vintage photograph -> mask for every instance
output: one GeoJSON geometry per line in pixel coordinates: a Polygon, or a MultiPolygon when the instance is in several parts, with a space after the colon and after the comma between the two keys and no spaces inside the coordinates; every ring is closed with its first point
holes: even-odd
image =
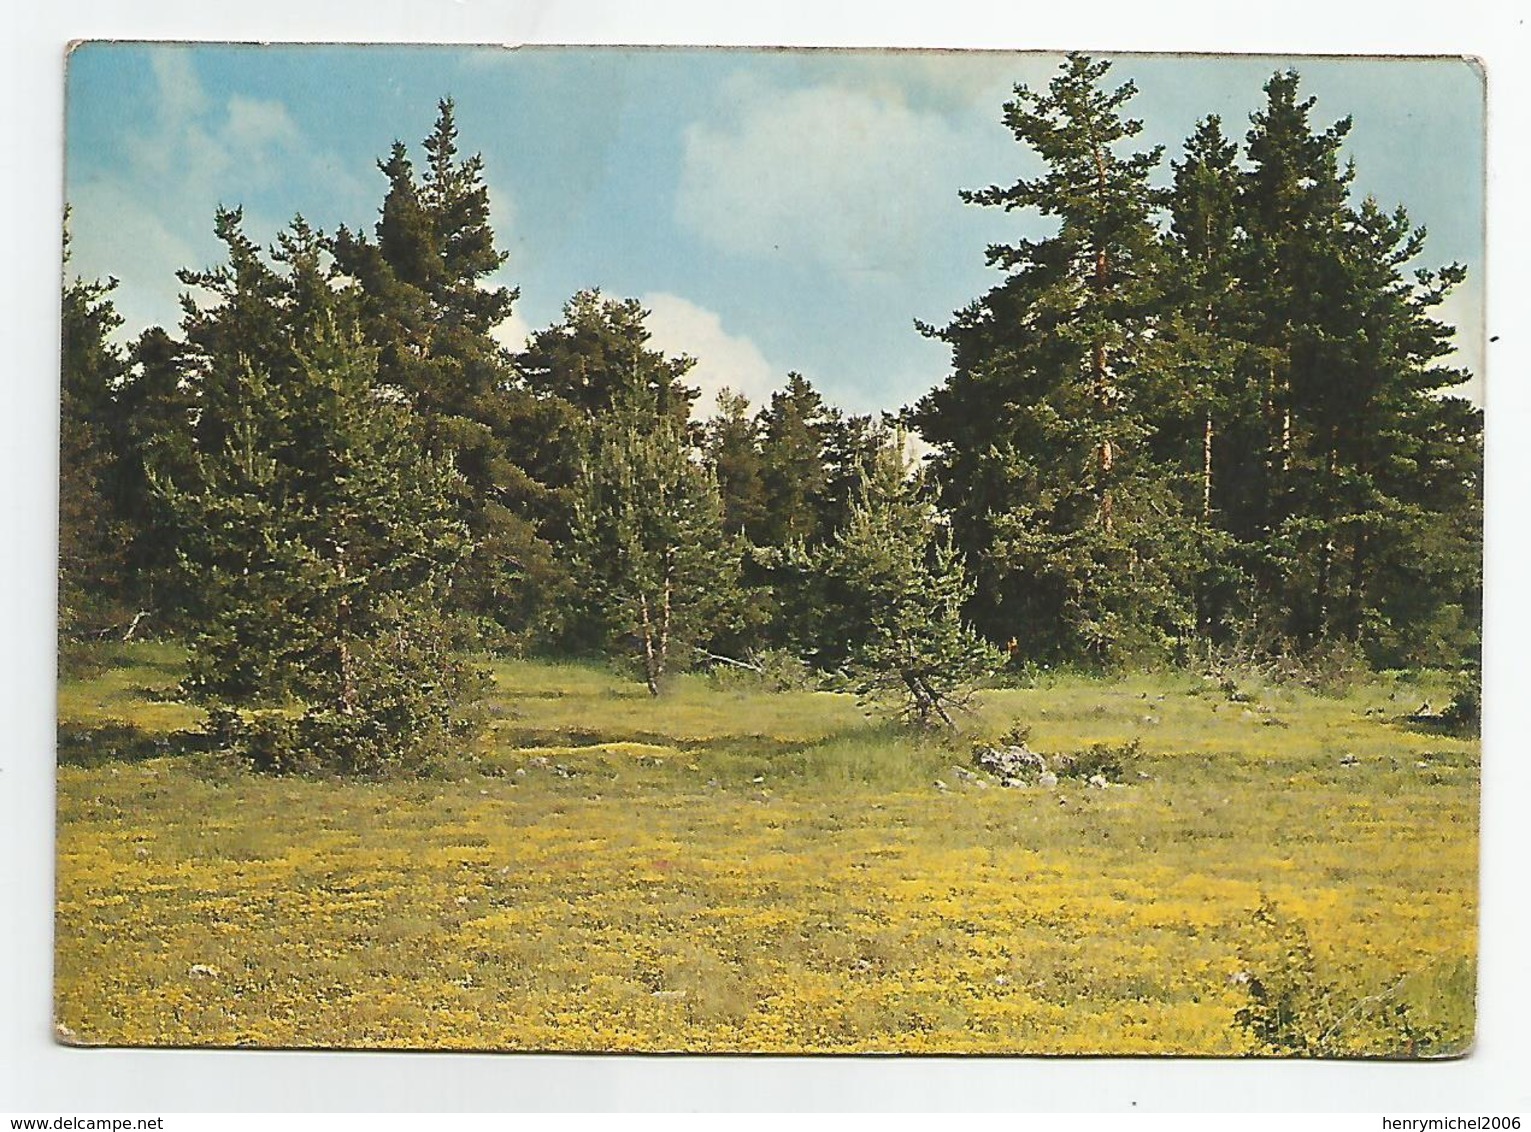
{"type": "Polygon", "coordinates": [[[1468,59],[893,50],[84,43],[67,58],[60,415],[55,1035],[65,1045],[647,1053],[1086,1055],[1427,1059],[1466,1055],[1475,1034],[1483,549],[1485,75],[1468,59]]]}

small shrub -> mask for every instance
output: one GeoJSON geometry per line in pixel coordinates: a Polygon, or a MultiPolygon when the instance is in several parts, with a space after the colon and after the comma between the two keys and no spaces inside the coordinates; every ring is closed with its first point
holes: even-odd
{"type": "Polygon", "coordinates": [[[1460,676],[1453,690],[1453,698],[1444,711],[1442,717],[1444,723],[1452,732],[1463,735],[1475,735],[1481,730],[1481,669],[1474,667],[1464,671],[1460,676]]]}
{"type": "Polygon", "coordinates": [[[1238,976],[1248,995],[1248,1003],[1235,1013],[1235,1022],[1256,1042],[1261,1052],[1298,1056],[1321,1056],[1338,1052],[1333,1044],[1334,1011],[1332,986],[1320,980],[1306,929],[1299,922],[1286,917],[1267,899],[1263,899],[1251,917],[1256,936],[1256,955],[1246,955],[1247,968],[1238,976]]]}
{"type": "Polygon", "coordinates": [[[743,663],[720,662],[715,658],[709,675],[713,685],[723,690],[758,691],[777,693],[812,690],[817,684],[815,673],[809,664],[791,651],[784,649],[767,649],[750,653],[743,663]]]}
{"type": "Polygon", "coordinates": [[[206,731],[214,746],[242,758],[255,770],[280,774],[333,774],[368,777],[429,774],[440,762],[456,757],[482,727],[481,695],[486,675],[458,653],[399,633],[358,647],[353,661],[357,686],[366,691],[350,711],[333,705],[239,710],[222,704],[209,709],[206,731]]]}
{"type": "Polygon", "coordinates": [[[812,667],[798,655],[786,649],[769,649],[753,654],[752,658],[759,669],[761,677],[770,691],[780,693],[811,690],[816,686],[816,678],[812,667]]]}
{"type": "Polygon", "coordinates": [[[1051,774],[1057,778],[1073,778],[1083,781],[1102,779],[1108,782],[1123,782],[1135,771],[1141,757],[1140,741],[1136,738],[1125,744],[1097,743],[1082,751],[1045,754],[1034,753],[1026,744],[1032,730],[1027,726],[1017,725],[1012,727],[994,743],[978,743],[973,746],[973,762],[976,767],[998,777],[1003,785],[1018,785],[1040,781],[1043,775],[1051,774]]]}
{"type": "Polygon", "coordinates": [[[1045,686],[1056,674],[1048,664],[1025,656],[1012,640],[1003,650],[1004,662],[993,675],[992,684],[997,687],[1020,689],[1031,689],[1045,686]]]}
{"type": "Polygon", "coordinates": [[[1026,746],[1032,734],[1032,726],[1016,723],[1011,726],[999,739],[999,744],[1003,746],[1026,746]]]}
{"type": "Polygon", "coordinates": [[[1297,681],[1309,689],[1322,695],[1342,696],[1351,691],[1367,675],[1368,667],[1364,654],[1354,643],[1343,639],[1322,642],[1302,655],[1296,662],[1297,681]]]}
{"type": "Polygon", "coordinates": [[[1369,672],[1364,655],[1352,642],[1341,640],[1321,642],[1305,650],[1286,640],[1270,639],[1253,644],[1239,643],[1227,645],[1211,653],[1205,664],[1205,673],[1232,702],[1250,702],[1257,697],[1249,690],[1260,685],[1298,687],[1326,696],[1341,696],[1352,690],[1369,672]]]}
{"type": "Polygon", "coordinates": [[[60,722],[57,729],[57,759],[60,766],[97,766],[111,762],[132,762],[161,757],[192,746],[185,735],[169,736],[145,730],[133,723],[110,719],[88,724],[75,724],[60,722]]]}
{"type": "Polygon", "coordinates": [[[484,725],[484,693],[489,675],[461,651],[456,624],[427,611],[394,609],[390,631],[346,642],[346,664],[315,681],[312,703],[251,708],[216,702],[208,708],[207,733],[212,744],[271,774],[329,774],[376,778],[391,774],[428,775],[443,761],[455,759],[484,725]]]}
{"type": "Polygon", "coordinates": [[[1420,1057],[1461,1053],[1470,1042],[1472,1027],[1472,974],[1459,964],[1434,981],[1403,975],[1376,993],[1357,999],[1319,971],[1307,932],[1301,923],[1283,914],[1266,897],[1251,917],[1255,931],[1254,954],[1246,954],[1247,969],[1238,975],[1249,1001],[1235,1013],[1235,1022],[1256,1042],[1259,1052],[1301,1057],[1420,1057]]]}
{"type": "Polygon", "coordinates": [[[444,760],[452,759],[471,739],[468,727],[439,725],[402,733],[390,729],[382,718],[372,713],[351,715],[311,709],[299,715],[271,709],[242,713],[221,711],[214,741],[219,749],[237,755],[257,771],[264,773],[378,778],[392,774],[428,775],[444,760]]]}
{"type": "Polygon", "coordinates": [[[1141,742],[1135,738],[1124,744],[1095,743],[1083,751],[1057,756],[1053,760],[1053,771],[1061,777],[1070,777],[1086,780],[1099,776],[1109,782],[1122,782],[1135,771],[1141,756],[1141,742]]]}

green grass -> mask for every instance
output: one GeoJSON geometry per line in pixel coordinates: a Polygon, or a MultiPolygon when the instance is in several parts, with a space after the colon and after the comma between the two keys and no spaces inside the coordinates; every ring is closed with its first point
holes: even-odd
{"type": "Polygon", "coordinates": [[[82,726],[112,722],[129,724],[145,732],[165,734],[199,725],[203,713],[178,701],[177,687],[184,671],[184,653],[177,645],[159,642],[146,642],[128,646],[100,646],[104,666],[102,671],[86,679],[62,679],[59,684],[58,711],[60,722],[82,726]]]}
{"type": "Polygon", "coordinates": [[[961,737],[916,737],[865,719],[847,695],[757,690],[746,681],[680,676],[658,701],[636,682],[594,665],[496,663],[491,733],[444,778],[371,783],[258,777],[197,746],[194,710],[173,700],[181,656],[172,646],[117,649],[108,669],[60,687],[58,1017],[69,1040],[103,1043],[550,1049],[1170,1053],[1237,1054],[1299,1048],[1257,1041],[1236,1016],[1250,1007],[1249,974],[1296,1002],[1328,1052],[1391,1055],[1456,1053],[1471,1041],[1476,878],[1477,745],[1409,722],[1420,703],[1445,704],[1441,683],[1385,674],[1334,697],[1251,683],[1240,703],[1194,673],[1145,674],[1110,680],[1055,673],[1026,688],[989,691],[961,737]],[[1123,785],[1004,789],[967,780],[972,741],[1018,727],[1043,754],[1138,741],[1140,754],[1123,785]],[[1256,912],[1267,900],[1309,942],[1303,961],[1256,912]]]}

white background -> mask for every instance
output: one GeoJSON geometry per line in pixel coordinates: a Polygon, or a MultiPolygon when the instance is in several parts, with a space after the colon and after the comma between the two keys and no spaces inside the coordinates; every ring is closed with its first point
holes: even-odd
{"type": "Polygon", "coordinates": [[[640,5],[476,0],[264,0],[214,12],[204,0],[63,0],[49,7],[9,8],[0,27],[0,182],[3,186],[0,316],[0,477],[5,545],[0,596],[0,1027],[0,1112],[100,1113],[294,1110],[777,1109],[1265,1110],[1350,1110],[1393,1113],[1525,1111],[1531,1108],[1526,896],[1528,773],[1527,601],[1521,581],[1531,434],[1524,330],[1528,241],[1525,146],[1531,145],[1525,21],[1511,2],[1397,3],[1291,0],[1250,9],[1217,2],[1020,4],[779,2],[734,12],[717,3],[650,2],[640,5]],[[1142,1060],[652,1058],[73,1050],[51,1044],[53,624],[58,320],[64,49],[73,38],[985,47],[989,48],[1478,55],[1489,74],[1490,171],[1487,392],[1489,465],[1480,1031],[1476,1052],[1445,1064],[1215,1062],[1142,1060]]]}

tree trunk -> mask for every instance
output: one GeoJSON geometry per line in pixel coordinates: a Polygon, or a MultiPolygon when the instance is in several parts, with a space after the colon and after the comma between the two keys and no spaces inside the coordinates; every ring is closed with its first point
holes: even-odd
{"type": "Polygon", "coordinates": [[[1274,479],[1274,467],[1273,454],[1275,449],[1274,432],[1275,402],[1275,368],[1273,362],[1268,369],[1268,383],[1264,391],[1261,408],[1263,432],[1261,439],[1263,443],[1262,463],[1265,475],[1265,489],[1267,496],[1265,502],[1267,515],[1269,514],[1271,501],[1269,495],[1274,479]]]}
{"type": "Polygon", "coordinates": [[[1366,535],[1363,531],[1357,533],[1352,550],[1347,597],[1346,624],[1346,635],[1352,642],[1359,638],[1362,618],[1360,611],[1364,608],[1365,574],[1368,548],[1366,535]]]}
{"type": "MultiPolygon", "coordinates": [[[[349,624],[350,600],[343,589],[340,600],[337,631],[339,656],[341,711],[344,715],[354,715],[356,710],[357,693],[354,671],[349,643],[349,624]]],[[[337,546],[337,572],[343,586],[347,576],[346,554],[344,546],[337,546]]]]}
{"type": "Polygon", "coordinates": [[[1317,632],[1322,638],[1328,635],[1330,626],[1331,578],[1336,550],[1333,525],[1334,489],[1337,478],[1337,439],[1332,425],[1329,431],[1327,470],[1330,499],[1325,508],[1330,512],[1320,552],[1318,590],[1317,632]]]}
{"type": "Polygon", "coordinates": [[[920,725],[927,726],[932,713],[938,716],[949,730],[955,727],[950,716],[941,705],[940,698],[917,673],[909,669],[903,669],[900,674],[909,691],[914,702],[920,725]]]}
{"type": "Polygon", "coordinates": [[[1330,617],[1330,589],[1333,560],[1336,547],[1331,532],[1326,532],[1320,551],[1317,591],[1317,607],[1315,633],[1317,638],[1327,637],[1330,617]]]}
{"type": "Polygon", "coordinates": [[[667,549],[665,556],[666,561],[658,631],[658,668],[655,675],[656,693],[658,681],[663,675],[667,667],[668,651],[671,632],[673,580],[675,569],[672,550],[667,549]]]}
{"type": "Polygon", "coordinates": [[[651,696],[657,697],[660,693],[658,680],[660,672],[660,664],[656,656],[654,627],[652,622],[647,595],[640,593],[639,598],[641,641],[643,653],[646,684],[651,696]]]}
{"type": "MultiPolygon", "coordinates": [[[[1100,464],[1102,484],[1099,506],[1100,520],[1107,534],[1112,533],[1114,522],[1114,502],[1110,482],[1114,461],[1113,447],[1109,436],[1103,438],[1100,447],[1100,464]]],[[[1092,374],[1102,425],[1106,423],[1111,413],[1111,393],[1108,380],[1109,372],[1107,350],[1104,342],[1098,341],[1094,344],[1092,360],[1092,374]]],[[[1093,287],[1098,300],[1102,300],[1109,288],[1110,280],[1110,261],[1108,249],[1103,246],[1096,246],[1093,287]]],[[[1103,197],[1107,190],[1107,169],[1105,155],[1097,141],[1092,140],[1091,149],[1097,175],[1097,184],[1103,197]]]]}
{"type": "Polygon", "coordinates": [[[1210,405],[1205,411],[1202,453],[1203,460],[1202,477],[1202,516],[1204,522],[1210,523],[1212,508],[1211,504],[1213,476],[1212,459],[1214,435],[1214,422],[1210,405]]]}
{"type": "MultiPolygon", "coordinates": [[[[1102,439],[1099,448],[1099,459],[1102,484],[1099,505],[1100,520],[1108,535],[1113,531],[1114,503],[1110,482],[1115,454],[1111,440],[1108,435],[1102,439]]],[[[1112,412],[1110,388],[1108,378],[1108,359],[1105,343],[1097,342],[1093,348],[1092,375],[1102,426],[1106,424],[1112,412]]],[[[1107,275],[1107,259],[1105,250],[1101,249],[1097,255],[1096,279],[1098,287],[1103,290],[1107,275]]]]}

